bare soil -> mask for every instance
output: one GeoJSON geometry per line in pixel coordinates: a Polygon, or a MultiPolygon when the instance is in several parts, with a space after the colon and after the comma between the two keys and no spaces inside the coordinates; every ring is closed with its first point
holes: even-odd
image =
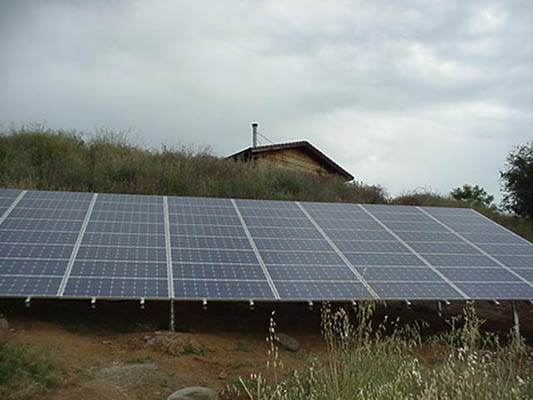
{"type": "MultiPolygon", "coordinates": [[[[326,346],[321,336],[319,304],[311,312],[306,304],[258,304],[256,311],[250,311],[245,303],[210,303],[207,310],[202,310],[200,303],[176,303],[176,332],[167,331],[169,310],[168,303],[148,302],[143,310],[135,302],[99,302],[94,310],[87,301],[57,301],[33,300],[31,308],[24,308],[22,300],[4,300],[0,300],[0,309],[9,321],[10,330],[8,339],[51,351],[64,371],[64,380],[52,393],[34,398],[65,400],[76,399],[98,400],[107,399],[132,399],[161,400],[182,387],[191,386],[205,386],[221,391],[241,377],[246,378],[252,373],[261,373],[269,377],[267,365],[269,345],[266,340],[272,310],[277,324],[276,331],[287,333],[301,342],[301,350],[296,353],[280,350],[285,372],[302,367],[310,354],[324,359],[326,346]]],[[[399,317],[402,322],[425,321],[430,325],[422,330],[425,336],[445,331],[449,325],[438,315],[434,303],[414,305],[410,310],[399,304],[378,307],[375,316],[377,324],[387,315],[389,319],[399,317]]],[[[511,306],[505,302],[499,307],[484,302],[477,305],[479,315],[486,321],[484,328],[505,337],[512,328],[511,306]]],[[[529,344],[533,344],[533,307],[522,301],[519,308],[522,335],[529,344]]],[[[453,304],[445,310],[444,318],[461,314],[462,304],[453,304]]],[[[431,351],[420,350],[427,363],[438,363],[439,355],[431,351]]]]}

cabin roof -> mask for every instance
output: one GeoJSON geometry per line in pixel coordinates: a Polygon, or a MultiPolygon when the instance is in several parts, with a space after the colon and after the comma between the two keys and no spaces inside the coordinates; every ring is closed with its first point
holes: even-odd
{"type": "Polygon", "coordinates": [[[258,154],[291,149],[298,149],[302,150],[313,158],[319,163],[328,171],[342,176],[346,181],[350,181],[354,179],[354,176],[347,171],[317,148],[307,141],[297,141],[293,142],[267,145],[262,146],[250,147],[228,156],[227,158],[238,159],[247,161],[255,158],[258,154]]]}

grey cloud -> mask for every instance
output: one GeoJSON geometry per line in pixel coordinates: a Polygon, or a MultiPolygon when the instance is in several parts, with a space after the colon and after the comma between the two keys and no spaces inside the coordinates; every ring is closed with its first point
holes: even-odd
{"type": "Polygon", "coordinates": [[[443,192],[467,182],[480,184],[496,195],[498,190],[497,173],[513,145],[524,143],[531,136],[533,93],[533,45],[529,38],[533,36],[533,7],[528,1],[490,2],[483,1],[329,2],[279,1],[252,2],[116,1],[69,2],[65,1],[7,1],[0,4],[0,123],[46,121],[47,126],[88,130],[101,126],[119,130],[129,130],[148,146],[183,143],[211,147],[216,154],[225,155],[249,145],[249,121],[260,120],[262,132],[275,141],[308,139],[359,178],[371,183],[382,184],[395,192],[429,185],[443,192]]]}

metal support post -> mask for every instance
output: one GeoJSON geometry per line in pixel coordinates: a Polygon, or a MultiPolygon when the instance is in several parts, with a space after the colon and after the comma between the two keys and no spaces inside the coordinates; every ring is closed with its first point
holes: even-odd
{"type": "Polygon", "coordinates": [[[517,305],[515,300],[512,300],[512,304],[513,322],[513,327],[515,335],[516,338],[518,343],[520,342],[520,336],[519,317],[518,312],[517,305]]]}
{"type": "Polygon", "coordinates": [[[173,332],[175,331],[175,313],[174,304],[174,300],[170,300],[170,319],[169,330],[173,332]]]}

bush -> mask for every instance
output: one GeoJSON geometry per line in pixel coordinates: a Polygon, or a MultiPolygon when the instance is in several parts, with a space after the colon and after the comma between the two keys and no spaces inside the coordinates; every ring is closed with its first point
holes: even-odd
{"type": "Polygon", "coordinates": [[[472,186],[472,185],[467,184],[462,185],[464,186],[453,189],[450,194],[452,198],[458,201],[462,201],[467,203],[472,206],[480,206],[489,207],[494,200],[494,196],[488,194],[484,189],[477,185],[472,186]]]}
{"type": "Polygon", "coordinates": [[[507,158],[507,162],[504,170],[499,172],[502,183],[502,190],[504,193],[502,204],[503,208],[515,214],[529,219],[533,219],[533,140],[526,145],[518,147],[511,151],[507,158]]]}
{"type": "Polygon", "coordinates": [[[4,399],[27,398],[37,398],[32,396],[41,395],[48,392],[59,384],[61,375],[56,359],[47,351],[39,351],[22,344],[16,343],[8,343],[0,348],[0,398],[4,399]]]}

